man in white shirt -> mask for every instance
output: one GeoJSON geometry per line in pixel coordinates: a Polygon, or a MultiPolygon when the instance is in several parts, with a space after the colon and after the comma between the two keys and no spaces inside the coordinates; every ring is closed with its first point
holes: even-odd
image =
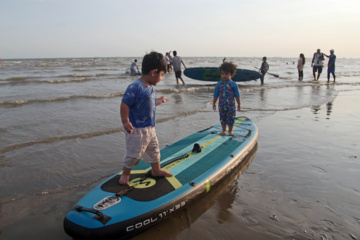
{"type": "Polygon", "coordinates": [[[311,65],[312,68],[313,66],[313,71],[314,81],[320,80],[319,79],[320,75],[322,71],[323,65],[324,56],[322,52],[321,54],[320,48],[319,50],[318,48],[316,53],[314,53],[311,65]],[[315,75],[315,73],[318,72],[317,79],[315,75]]]}

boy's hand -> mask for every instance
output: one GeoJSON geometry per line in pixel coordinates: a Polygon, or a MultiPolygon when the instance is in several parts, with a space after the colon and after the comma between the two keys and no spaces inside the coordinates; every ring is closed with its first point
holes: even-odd
{"type": "Polygon", "coordinates": [[[126,122],[122,124],[124,125],[123,126],[127,133],[128,132],[130,134],[132,134],[133,130],[133,127],[131,123],[130,122],[126,122]]]}
{"type": "Polygon", "coordinates": [[[170,100],[165,97],[167,96],[162,96],[161,98],[160,96],[162,103],[168,102],[170,100]]]}
{"type": "Polygon", "coordinates": [[[237,105],[237,111],[241,111],[241,105],[237,105]]]}
{"type": "Polygon", "coordinates": [[[216,105],[213,105],[213,109],[215,112],[216,109],[216,105]]]}
{"type": "Polygon", "coordinates": [[[165,103],[169,101],[170,100],[165,97],[167,96],[162,96],[159,98],[157,98],[156,103],[157,106],[163,103],[165,103]]]}

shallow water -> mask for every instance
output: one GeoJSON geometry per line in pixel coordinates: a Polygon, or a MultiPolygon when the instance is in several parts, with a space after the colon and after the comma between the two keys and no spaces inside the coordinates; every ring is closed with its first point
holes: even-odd
{"type": "MultiPolygon", "coordinates": [[[[313,82],[309,63],[305,69],[305,80],[297,81],[297,70],[291,59],[269,59],[271,73],[280,74],[280,79],[267,75],[262,88],[257,80],[239,84],[243,109],[237,116],[244,115],[254,120],[259,128],[258,149],[249,166],[209,196],[205,196],[187,210],[135,238],[179,239],[346,239],[359,238],[360,218],[359,201],[360,189],[359,138],[356,133],[360,130],[358,118],[360,111],[356,104],[360,99],[360,71],[356,71],[360,59],[337,59],[337,84],[327,84],[324,72],[319,82],[313,82]]],[[[92,65],[92,59],[51,59],[5,60],[0,62],[0,165],[0,239],[71,239],[62,231],[62,221],[67,211],[87,192],[106,178],[122,168],[121,161],[125,144],[119,117],[119,104],[127,85],[137,79],[124,74],[132,58],[98,58],[96,66],[92,65]]],[[[162,82],[156,87],[157,95],[165,95],[171,100],[157,108],[157,133],[161,147],[218,122],[218,113],[212,110],[212,94],[215,84],[183,78],[188,85],[176,87],[174,75],[170,73],[165,75],[162,82]]],[[[218,66],[223,58],[183,58],[188,67],[205,66],[218,66]]],[[[258,58],[233,58],[234,62],[241,68],[252,69],[262,63],[258,58]]]]}

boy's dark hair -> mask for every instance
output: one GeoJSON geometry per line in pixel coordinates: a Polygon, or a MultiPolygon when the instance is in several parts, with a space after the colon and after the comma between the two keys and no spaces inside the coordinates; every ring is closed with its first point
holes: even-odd
{"type": "Polygon", "coordinates": [[[152,70],[157,69],[158,71],[159,72],[164,71],[162,72],[166,72],[167,66],[163,55],[160,53],[154,51],[147,54],[145,55],[142,62],[142,74],[147,74],[152,70]]]}
{"type": "Polygon", "coordinates": [[[236,68],[237,66],[231,62],[224,62],[219,68],[220,72],[222,71],[226,73],[230,73],[232,77],[234,76],[236,72],[236,68]]]}
{"type": "Polygon", "coordinates": [[[174,50],[173,53],[174,56],[177,56],[177,51],[174,50]]]}
{"type": "Polygon", "coordinates": [[[266,61],[267,59],[267,57],[263,57],[263,61],[266,61]]]}

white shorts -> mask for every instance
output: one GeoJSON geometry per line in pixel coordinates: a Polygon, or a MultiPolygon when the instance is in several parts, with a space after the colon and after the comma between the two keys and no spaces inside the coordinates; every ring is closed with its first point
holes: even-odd
{"type": "Polygon", "coordinates": [[[124,166],[130,169],[138,165],[143,156],[145,162],[150,163],[155,163],[160,161],[160,152],[159,145],[154,126],[149,127],[141,128],[134,128],[132,134],[129,134],[124,130],[126,137],[126,153],[124,157],[124,166]]]}

